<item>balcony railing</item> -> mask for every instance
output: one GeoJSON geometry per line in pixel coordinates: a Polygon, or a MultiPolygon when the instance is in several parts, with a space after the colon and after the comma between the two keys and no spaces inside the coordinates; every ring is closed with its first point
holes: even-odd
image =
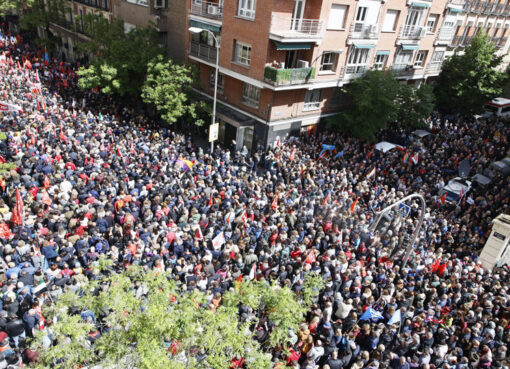
{"type": "Polygon", "coordinates": [[[353,39],[377,39],[379,35],[378,29],[377,25],[366,25],[358,23],[356,23],[352,25],[351,24],[349,37],[353,39]]]}
{"type": "Polygon", "coordinates": [[[323,31],[323,21],[319,19],[303,19],[293,18],[275,15],[272,15],[271,24],[271,33],[272,33],[284,38],[317,38],[321,36],[323,31]]]}
{"type": "Polygon", "coordinates": [[[275,86],[289,85],[293,85],[306,83],[310,80],[315,78],[315,67],[299,68],[278,69],[270,66],[266,66],[264,76],[264,80],[269,83],[275,86]]]}
{"type": "Polygon", "coordinates": [[[192,2],[190,10],[190,14],[192,14],[204,17],[218,20],[222,19],[223,8],[220,4],[212,2],[207,1],[203,1],[200,3],[196,3],[192,2]]]}
{"type": "Polygon", "coordinates": [[[509,37],[496,37],[491,39],[491,41],[499,48],[501,48],[505,46],[507,42],[508,38],[509,37]]]}
{"type": "Polygon", "coordinates": [[[365,65],[351,66],[347,65],[347,66],[343,68],[342,75],[344,80],[348,80],[360,77],[364,75],[369,69],[369,65],[365,65]]]}
{"type": "Polygon", "coordinates": [[[449,4],[453,5],[464,6],[466,2],[466,0],[449,0],[449,4]]]}
{"type": "Polygon", "coordinates": [[[196,41],[191,41],[189,53],[192,56],[194,56],[207,61],[215,63],[216,61],[217,50],[216,47],[211,46],[204,44],[202,44],[196,41]]]}
{"type": "Polygon", "coordinates": [[[470,43],[473,36],[455,36],[453,39],[453,41],[451,43],[452,46],[468,46],[470,43]]]}
{"type": "Polygon", "coordinates": [[[440,71],[441,73],[442,62],[431,62],[426,69],[426,74],[429,75],[439,75],[440,71]]]}
{"type": "Polygon", "coordinates": [[[452,40],[455,34],[455,28],[447,27],[442,27],[439,32],[437,38],[439,40],[443,41],[447,41],[452,40]]]}
{"type": "Polygon", "coordinates": [[[413,65],[411,64],[395,64],[391,66],[391,68],[393,72],[396,76],[405,76],[410,75],[414,73],[413,65]]]}
{"type": "Polygon", "coordinates": [[[103,10],[109,10],[108,4],[108,0],[76,0],[74,1],[83,4],[103,10]]]}
{"type": "Polygon", "coordinates": [[[402,27],[401,26],[400,36],[398,36],[402,39],[420,39],[424,37],[427,31],[426,27],[418,26],[413,26],[407,25],[402,27]]]}

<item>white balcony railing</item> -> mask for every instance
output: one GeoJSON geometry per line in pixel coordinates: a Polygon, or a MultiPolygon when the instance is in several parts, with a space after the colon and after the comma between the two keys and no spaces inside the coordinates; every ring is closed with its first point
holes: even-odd
{"type": "Polygon", "coordinates": [[[360,23],[356,23],[351,25],[349,37],[353,39],[377,39],[379,35],[378,29],[377,25],[365,25],[360,23]]]}
{"type": "Polygon", "coordinates": [[[427,31],[426,27],[411,25],[406,25],[402,27],[401,26],[400,37],[400,38],[405,39],[419,39],[424,37],[427,31]]]}
{"type": "Polygon", "coordinates": [[[276,15],[272,15],[271,24],[271,32],[285,38],[299,38],[306,37],[315,38],[320,37],[323,31],[323,21],[319,19],[300,19],[276,15]]]}
{"type": "Polygon", "coordinates": [[[199,3],[192,2],[190,10],[190,14],[194,14],[208,18],[221,20],[222,18],[223,8],[220,4],[212,2],[207,1],[203,1],[199,3]]]}
{"type": "Polygon", "coordinates": [[[464,6],[466,1],[467,0],[449,0],[449,4],[453,5],[464,6]]]}
{"type": "Polygon", "coordinates": [[[438,35],[437,39],[439,40],[446,41],[452,40],[455,34],[455,28],[449,27],[442,27],[439,32],[438,35]]]}
{"type": "Polygon", "coordinates": [[[431,62],[426,69],[426,74],[429,75],[439,75],[442,66],[442,62],[431,62]]]}
{"type": "Polygon", "coordinates": [[[364,75],[369,69],[369,65],[355,65],[357,66],[350,65],[352,66],[348,65],[343,69],[342,73],[343,79],[348,80],[360,77],[364,75]]]}

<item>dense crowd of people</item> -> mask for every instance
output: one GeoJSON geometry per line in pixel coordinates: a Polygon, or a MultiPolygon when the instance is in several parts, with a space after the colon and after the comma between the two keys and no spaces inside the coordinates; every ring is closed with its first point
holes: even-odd
{"type": "MultiPolygon", "coordinates": [[[[1,228],[0,256],[4,266],[0,304],[0,368],[16,368],[36,361],[38,353],[28,348],[26,342],[37,331],[50,332],[52,322],[44,317],[42,306],[50,304],[64,291],[77,289],[92,276],[89,268],[102,254],[113,260],[118,271],[133,263],[168,272],[188,288],[205,291],[212,310],[221,304],[221,296],[240,275],[276,281],[299,292],[306,273],[320,273],[327,284],[293,338],[290,351],[273,351],[275,366],[310,369],[413,368],[508,368],[507,347],[509,341],[509,275],[506,266],[485,270],[476,260],[491,231],[491,221],[501,213],[509,213],[509,180],[498,176],[485,191],[468,193],[456,203],[445,203],[437,193],[456,173],[459,161],[469,159],[473,173],[482,171],[488,164],[509,154],[510,124],[502,120],[475,121],[434,116],[426,122],[434,134],[419,140],[404,132],[390,138],[406,147],[384,153],[361,141],[333,133],[294,138],[265,152],[257,149],[251,154],[217,148],[212,155],[195,146],[190,137],[162,128],[130,107],[117,105],[114,98],[77,90],[73,67],[45,56],[45,52],[20,38],[5,43],[0,60],[0,100],[21,106],[21,112],[0,112],[0,130],[8,137],[0,142],[1,159],[15,163],[16,169],[3,173],[0,185],[0,215],[10,229],[1,228]],[[395,217],[383,228],[371,229],[374,213],[411,193],[421,193],[428,204],[423,215],[417,202],[412,202],[409,217],[395,217]],[[405,266],[401,235],[413,230],[422,214],[425,221],[405,266]],[[17,190],[23,202],[23,225],[10,225],[17,203],[17,190]],[[225,238],[224,244],[211,242],[221,233],[225,238]],[[323,144],[335,146],[335,151],[322,152],[323,144]]],[[[256,335],[263,342],[271,330],[262,321],[256,335]]],[[[53,345],[49,332],[45,344],[53,345]]]]}

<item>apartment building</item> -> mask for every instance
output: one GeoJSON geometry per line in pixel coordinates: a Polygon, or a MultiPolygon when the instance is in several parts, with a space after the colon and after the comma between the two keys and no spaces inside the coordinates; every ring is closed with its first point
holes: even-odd
{"type": "Polygon", "coordinates": [[[128,32],[135,27],[144,27],[152,23],[158,30],[159,42],[167,47],[170,56],[175,60],[184,61],[186,48],[185,44],[187,28],[186,23],[186,0],[68,0],[69,10],[61,19],[56,20],[51,24],[50,31],[59,35],[62,39],[61,57],[74,61],[78,56],[74,46],[76,42],[87,37],[84,32],[82,16],[93,13],[98,13],[110,20],[117,19],[124,21],[124,31],[128,32]],[[78,25],[75,31],[73,28],[73,24],[78,25]]]}
{"type": "Polygon", "coordinates": [[[198,33],[187,32],[187,54],[189,62],[197,65],[200,72],[201,95],[210,101],[214,91],[216,56],[219,49],[218,104],[217,119],[220,123],[219,139],[225,144],[252,149],[259,145],[273,145],[291,135],[312,131],[323,118],[338,114],[343,102],[342,87],[370,69],[392,69],[400,79],[409,83],[419,83],[438,76],[444,58],[468,44],[473,35],[482,30],[488,33],[503,55],[508,51],[508,30],[510,23],[510,4],[506,1],[423,0],[304,0],[188,0],[188,27],[203,29],[198,33]]]}

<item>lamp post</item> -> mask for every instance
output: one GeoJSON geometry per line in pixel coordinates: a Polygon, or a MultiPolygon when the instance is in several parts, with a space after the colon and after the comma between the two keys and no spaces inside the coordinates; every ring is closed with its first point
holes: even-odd
{"type": "MultiPolygon", "coordinates": [[[[210,129],[212,129],[212,125],[215,123],[216,117],[216,113],[217,91],[218,76],[219,66],[219,44],[217,39],[213,32],[209,30],[197,27],[189,27],[188,29],[191,33],[196,34],[205,31],[213,37],[215,43],[216,51],[215,79],[213,105],[212,120],[210,129]]],[[[211,155],[213,154],[214,148],[214,141],[211,141],[211,155]]]]}

